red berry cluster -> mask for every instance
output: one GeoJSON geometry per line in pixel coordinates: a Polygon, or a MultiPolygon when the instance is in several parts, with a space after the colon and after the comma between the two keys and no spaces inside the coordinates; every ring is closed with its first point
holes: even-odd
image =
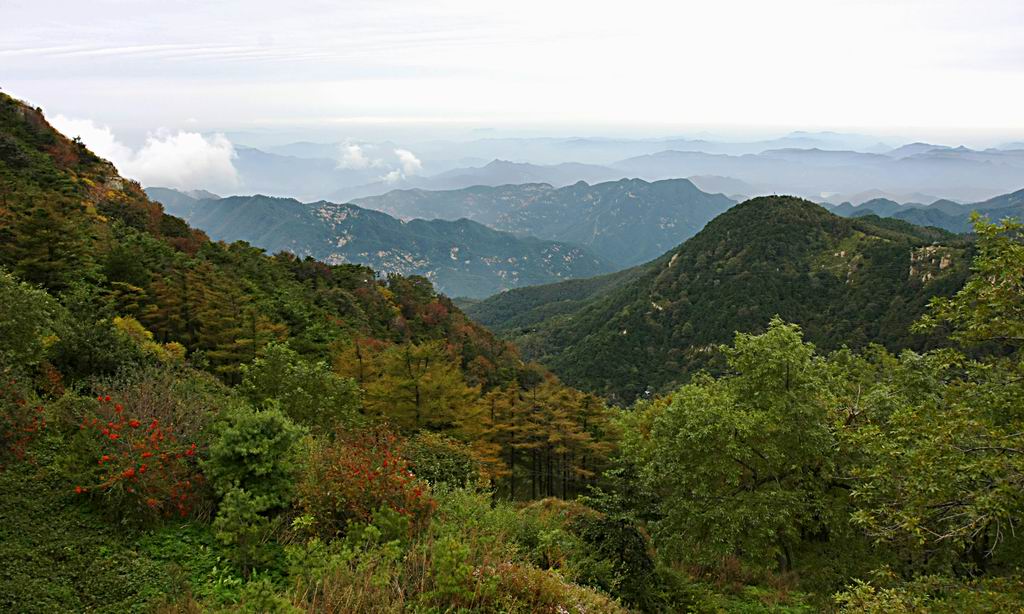
{"type": "Polygon", "coordinates": [[[89,433],[99,444],[100,454],[96,464],[100,467],[100,482],[89,487],[78,485],[74,491],[79,494],[94,491],[127,495],[144,508],[168,516],[176,514],[184,518],[191,512],[197,487],[204,477],[198,472],[196,460],[197,445],[180,443],[171,429],[160,424],[159,420],[153,419],[146,424],[137,418],[128,418],[121,403],[113,403],[109,395],[96,397],[100,409],[95,416],[83,420],[80,429],[89,433]]]}
{"type": "Polygon", "coordinates": [[[18,384],[16,380],[9,380],[0,391],[0,469],[4,457],[9,456],[19,460],[24,458],[27,449],[34,437],[46,427],[46,422],[43,413],[44,409],[42,405],[31,406],[18,389],[18,384]]]}
{"type": "Polygon", "coordinates": [[[410,471],[408,463],[401,455],[401,439],[382,428],[342,436],[333,444],[312,454],[307,476],[299,488],[300,504],[319,521],[332,525],[332,530],[341,530],[349,520],[369,521],[376,510],[385,506],[409,518],[412,528],[417,529],[426,525],[436,506],[425,484],[410,471]]]}

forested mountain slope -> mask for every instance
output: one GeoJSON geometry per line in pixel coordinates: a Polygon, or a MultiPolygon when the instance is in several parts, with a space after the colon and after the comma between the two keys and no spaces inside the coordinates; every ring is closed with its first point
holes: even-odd
{"type": "MultiPolygon", "coordinates": [[[[552,611],[556,603],[582,603],[590,611],[623,611],[617,599],[564,579],[543,558],[514,554],[544,531],[543,508],[521,512],[532,528],[512,539],[503,527],[521,516],[513,500],[574,496],[595,483],[615,444],[609,411],[599,399],[564,386],[541,366],[523,363],[515,348],[469,320],[422,276],[381,278],[368,266],[332,265],[284,253],[271,256],[245,243],[219,244],[172,215],[81,144],[54,131],[37,108],[0,94],[0,497],[0,609],[15,611],[278,611],[292,603],[313,611],[375,608],[386,598],[393,610],[414,601],[431,608],[457,603],[522,612],[552,611]],[[487,593],[446,593],[440,578],[467,517],[482,523],[471,555],[487,573],[487,593]],[[389,577],[385,593],[293,590],[285,585],[321,582],[306,573],[339,574],[338,561],[369,560],[385,553],[371,574],[389,577]],[[359,548],[344,554],[346,531],[359,548]],[[309,555],[329,557],[311,569],[309,555]]],[[[455,550],[461,570],[471,552],[455,550]]],[[[602,515],[580,506],[596,523],[602,515]]]]}
{"type": "Polygon", "coordinates": [[[763,197],[744,202],[712,221],[696,236],[636,271],[632,280],[610,284],[564,309],[557,307],[562,286],[569,290],[587,282],[527,289],[498,295],[470,307],[470,313],[514,339],[528,356],[539,359],[570,383],[623,400],[679,383],[701,368],[714,367],[714,345],[728,341],[735,331],[758,331],[774,314],[801,325],[808,339],[824,349],[880,343],[892,348],[925,346],[930,340],[909,334],[908,325],[921,314],[931,296],[953,293],[965,280],[968,244],[938,230],[918,228],[900,221],[875,218],[843,219],[808,201],[787,197],[763,197]],[[558,315],[545,320],[540,316],[548,309],[558,315]]]}
{"type": "Polygon", "coordinates": [[[150,188],[147,192],[171,211],[219,241],[244,241],[273,253],[283,251],[333,264],[348,263],[367,265],[384,274],[421,275],[429,279],[442,292],[451,296],[483,297],[505,289],[600,274],[611,270],[611,265],[594,256],[589,250],[570,244],[514,235],[494,230],[466,219],[452,221],[416,219],[403,222],[386,214],[352,205],[326,202],[302,203],[293,199],[258,196],[194,200],[172,190],[150,188]]]}

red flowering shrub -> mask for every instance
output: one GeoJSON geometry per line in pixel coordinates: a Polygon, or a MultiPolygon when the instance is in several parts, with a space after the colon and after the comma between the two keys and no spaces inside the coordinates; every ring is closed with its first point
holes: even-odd
{"type": "Polygon", "coordinates": [[[172,429],[160,423],[159,419],[144,421],[130,415],[123,405],[105,395],[97,398],[98,408],[93,416],[84,418],[79,428],[91,463],[91,470],[81,472],[84,482],[75,486],[75,493],[102,493],[120,500],[134,503],[136,509],[147,514],[186,517],[193,511],[203,477],[197,468],[197,444],[179,441],[172,429]]]}
{"type": "Polygon", "coordinates": [[[8,458],[19,460],[24,458],[28,446],[36,435],[46,427],[42,406],[30,404],[20,389],[16,380],[8,380],[0,390],[0,470],[8,458]]]}
{"type": "Polygon", "coordinates": [[[316,528],[322,535],[332,536],[344,530],[349,521],[369,522],[377,510],[385,506],[407,518],[411,529],[418,530],[427,525],[437,503],[431,498],[428,485],[414,476],[402,454],[401,443],[398,437],[383,427],[351,433],[340,434],[334,442],[315,444],[308,458],[307,469],[298,487],[299,507],[313,517],[316,528]]]}

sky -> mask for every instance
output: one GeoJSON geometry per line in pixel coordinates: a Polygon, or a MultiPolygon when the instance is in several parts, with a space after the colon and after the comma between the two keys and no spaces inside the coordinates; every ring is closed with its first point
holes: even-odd
{"type": "Polygon", "coordinates": [[[792,129],[857,131],[950,143],[993,144],[1024,138],[1024,2],[1017,0],[723,0],[706,1],[446,0],[271,0],[0,0],[0,88],[71,124],[105,132],[136,155],[181,133],[279,134],[281,139],[393,138],[397,135],[468,138],[482,133],[639,136],[713,134],[739,138],[782,133],[792,129]]]}

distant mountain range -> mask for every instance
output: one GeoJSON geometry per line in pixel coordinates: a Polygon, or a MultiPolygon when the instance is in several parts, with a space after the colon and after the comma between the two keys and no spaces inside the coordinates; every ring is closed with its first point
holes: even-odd
{"type": "Polygon", "coordinates": [[[355,200],[357,204],[403,218],[436,218],[449,219],[468,218],[500,230],[586,246],[602,258],[622,268],[648,261],[696,233],[709,221],[736,203],[722,194],[706,194],[685,178],[650,182],[637,179],[623,179],[594,185],[581,182],[558,189],[544,182],[492,187],[480,186],[448,191],[404,190],[392,191],[380,196],[355,200]]]}
{"type": "Polygon", "coordinates": [[[152,199],[162,203],[168,212],[184,219],[217,240],[244,241],[273,253],[287,251],[332,263],[356,263],[369,265],[379,272],[426,276],[443,292],[452,296],[482,297],[507,289],[571,278],[592,276],[614,270],[611,264],[595,256],[585,247],[497,231],[467,219],[453,221],[421,220],[401,221],[384,213],[349,204],[337,204],[324,201],[305,204],[293,199],[261,196],[197,199],[179,191],[150,187],[146,192],[152,199]]]}
{"type": "Polygon", "coordinates": [[[466,142],[438,141],[415,143],[404,149],[396,143],[325,143],[299,142],[258,148],[238,147],[234,163],[239,175],[235,194],[260,193],[308,200],[351,201],[400,189],[454,190],[477,185],[495,186],[524,183],[547,183],[558,188],[584,181],[591,184],[631,177],[652,181],[671,178],[690,178],[704,190],[739,197],[785,193],[837,204],[847,200],[856,204],[876,197],[904,202],[928,202],[942,197],[959,201],[979,201],[1020,187],[1020,178],[1024,172],[1024,146],[1011,142],[998,149],[981,150],[918,142],[891,148],[868,136],[831,133],[793,133],[781,138],[740,143],[708,139],[510,138],[480,139],[466,142]]]}
{"type": "Polygon", "coordinates": [[[592,183],[616,180],[626,176],[622,171],[609,167],[568,162],[550,165],[511,162],[503,160],[494,160],[480,167],[457,168],[432,176],[412,176],[390,181],[381,181],[359,186],[343,188],[331,194],[333,200],[348,202],[398,189],[454,190],[474,186],[498,186],[528,183],[543,183],[561,187],[582,181],[592,183]]]}
{"type": "Polygon", "coordinates": [[[1011,217],[1024,222],[1024,189],[1012,193],[1002,195],[980,202],[963,204],[941,199],[928,204],[911,203],[901,204],[889,199],[874,199],[855,206],[847,203],[829,208],[833,213],[846,217],[855,217],[873,215],[895,218],[921,226],[931,226],[957,233],[971,232],[971,213],[975,211],[993,220],[1011,217]]]}
{"type": "Polygon", "coordinates": [[[878,217],[843,219],[810,202],[790,197],[762,197],[739,204],[713,220],[697,235],[653,261],[635,269],[601,277],[509,291],[467,306],[469,316],[515,340],[528,358],[538,359],[572,385],[627,401],[643,394],[671,389],[701,368],[720,369],[715,344],[730,342],[734,331],[761,331],[774,314],[801,325],[807,338],[826,351],[844,344],[855,347],[878,341],[891,347],[925,347],[934,341],[908,333],[909,324],[919,317],[931,296],[955,293],[967,275],[969,242],[945,232],[878,217]]]}
{"type": "Polygon", "coordinates": [[[914,153],[905,150],[895,156],[848,151],[832,151],[817,149],[790,149],[770,150],[754,155],[737,156],[686,151],[666,151],[622,160],[612,165],[630,175],[650,180],[708,174],[739,179],[755,187],[759,193],[793,193],[815,199],[838,193],[852,194],[871,189],[897,193],[920,192],[958,200],[982,200],[1020,187],[1024,172],[1024,151],[985,150],[979,151],[959,148],[934,148],[914,153]]]}

